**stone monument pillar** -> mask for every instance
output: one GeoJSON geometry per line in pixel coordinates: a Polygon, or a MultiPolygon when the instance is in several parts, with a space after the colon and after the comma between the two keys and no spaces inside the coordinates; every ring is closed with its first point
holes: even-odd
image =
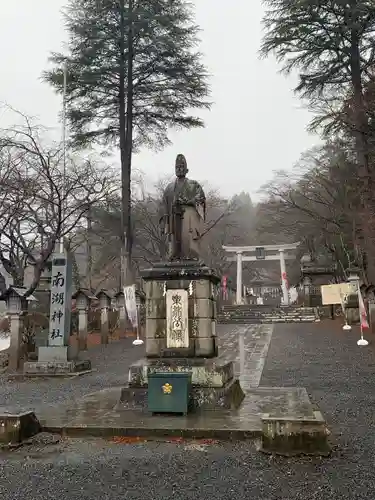
{"type": "Polygon", "coordinates": [[[58,375],[67,374],[90,369],[92,364],[88,361],[78,360],[78,353],[75,347],[70,345],[71,316],[72,302],[72,274],[71,259],[68,253],[55,253],[52,257],[52,268],[51,289],[48,345],[39,347],[38,352],[38,361],[25,363],[23,372],[27,375],[58,375]]]}

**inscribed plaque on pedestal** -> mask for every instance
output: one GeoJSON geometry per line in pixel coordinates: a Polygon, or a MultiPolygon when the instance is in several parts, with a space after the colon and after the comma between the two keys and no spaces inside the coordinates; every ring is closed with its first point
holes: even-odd
{"type": "Polygon", "coordinates": [[[166,298],[167,320],[167,348],[189,348],[188,320],[188,290],[167,290],[166,298]]]}

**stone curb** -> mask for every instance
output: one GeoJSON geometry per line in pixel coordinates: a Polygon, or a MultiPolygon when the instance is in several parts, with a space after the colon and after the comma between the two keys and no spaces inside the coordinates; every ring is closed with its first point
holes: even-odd
{"type": "Polygon", "coordinates": [[[260,429],[248,430],[232,430],[227,428],[205,429],[177,428],[173,429],[145,427],[124,427],[84,426],[68,426],[61,427],[43,426],[42,431],[54,434],[59,434],[63,437],[100,437],[104,438],[123,437],[132,437],[152,439],[160,439],[177,438],[190,439],[216,439],[226,441],[236,441],[253,440],[262,436],[262,432],[260,429]]]}
{"type": "Polygon", "coordinates": [[[328,436],[331,434],[327,427],[325,419],[320,411],[314,410],[312,418],[284,417],[276,417],[265,414],[261,417],[262,425],[262,436],[260,441],[259,450],[265,453],[287,456],[305,455],[322,456],[329,456],[331,452],[331,448],[328,442],[328,436]]]}

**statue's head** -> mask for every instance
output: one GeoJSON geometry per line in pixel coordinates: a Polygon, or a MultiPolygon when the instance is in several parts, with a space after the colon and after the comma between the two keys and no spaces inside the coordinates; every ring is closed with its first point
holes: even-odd
{"type": "Polygon", "coordinates": [[[176,158],[175,167],[175,171],[176,177],[180,178],[184,178],[188,172],[187,164],[185,156],[182,154],[178,154],[176,158]]]}

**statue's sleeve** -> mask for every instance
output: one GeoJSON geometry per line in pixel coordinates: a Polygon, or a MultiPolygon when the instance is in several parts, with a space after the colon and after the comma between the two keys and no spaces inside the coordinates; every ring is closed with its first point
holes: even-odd
{"type": "Polygon", "coordinates": [[[197,209],[204,221],[206,220],[206,197],[203,189],[201,185],[197,182],[196,183],[196,197],[195,197],[197,209]],[[202,208],[203,209],[203,213],[201,213],[202,208]]]}
{"type": "Polygon", "coordinates": [[[173,185],[169,184],[166,188],[164,192],[163,199],[163,205],[165,221],[165,228],[167,234],[173,232],[173,205],[174,189],[173,185]]]}
{"type": "Polygon", "coordinates": [[[196,203],[199,204],[205,204],[206,200],[206,197],[203,189],[201,185],[197,182],[196,183],[196,203]]]}

